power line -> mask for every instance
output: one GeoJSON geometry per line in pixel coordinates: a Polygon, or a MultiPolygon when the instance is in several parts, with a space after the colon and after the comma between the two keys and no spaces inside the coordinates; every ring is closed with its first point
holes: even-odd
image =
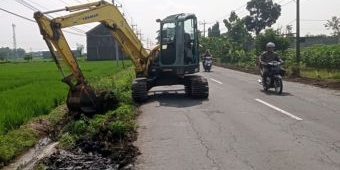
{"type": "Polygon", "coordinates": [[[247,3],[245,3],[245,4],[239,7],[235,10],[234,9],[235,12],[242,9],[242,8],[247,6],[247,3]]]}
{"type": "MultiPolygon", "coordinates": [[[[27,2],[23,0],[16,0],[17,2],[26,7],[34,11],[38,11],[40,10],[27,2]]],[[[85,33],[85,31],[77,28],[71,27],[69,28],[79,33],[81,33],[77,35],[82,35],[83,37],[82,33],[85,33]]],[[[38,5],[45,9],[47,9],[47,8],[40,5],[38,5]]],[[[51,15],[47,15],[48,17],[53,18],[51,15]]],[[[70,33],[69,31],[68,33],[70,33]]]]}
{"type": "Polygon", "coordinates": [[[315,19],[301,19],[300,21],[314,22],[322,22],[327,21],[329,20],[315,19]]]}
{"type": "MultiPolygon", "coordinates": [[[[246,7],[248,3],[246,3],[236,8],[235,10],[230,10],[233,11],[237,14],[236,15],[240,17],[238,18],[243,18],[244,16],[242,15],[244,15],[248,12],[246,8],[245,9],[241,9],[245,7],[246,7]],[[241,11],[238,13],[236,13],[237,11],[241,11]]],[[[227,18],[229,15],[225,15],[223,16],[216,19],[218,22],[219,20],[227,18]]],[[[286,0],[282,0],[277,3],[280,3],[284,1],[286,1],[286,0]]]]}
{"type": "Polygon", "coordinates": [[[294,1],[296,0],[291,0],[285,3],[286,4],[280,5],[283,7],[289,4],[294,1]]]}
{"type": "Polygon", "coordinates": [[[62,0],[57,0],[60,2],[66,5],[70,5],[69,4],[62,0]]]}
{"type": "Polygon", "coordinates": [[[81,4],[83,3],[78,0],[73,0],[76,2],[81,4]]]}
{"type": "Polygon", "coordinates": [[[31,3],[36,5],[46,10],[48,10],[48,9],[41,5],[37,3],[30,0],[26,0],[29,1],[31,3]]]}
{"type": "MultiPolygon", "coordinates": [[[[142,34],[141,33],[141,28],[139,33],[138,34],[138,29],[136,24],[134,24],[133,18],[125,7],[125,2],[124,4],[123,0],[115,0],[111,2],[118,4],[116,6],[121,9],[122,9],[122,12],[124,19],[129,23],[127,24],[131,25],[132,29],[135,30],[134,28],[136,28],[137,31],[136,32],[137,37],[140,36],[144,35],[142,34]]],[[[148,36],[147,39],[150,39],[148,36]]],[[[143,41],[142,39],[141,37],[141,41],[143,41]]],[[[146,43],[148,43],[147,41],[146,43]]]]}
{"type": "MultiPolygon", "coordinates": [[[[1,10],[8,13],[16,16],[26,20],[32,22],[36,23],[36,21],[20,15],[10,11],[6,10],[2,8],[0,8],[0,10],[1,10]]],[[[85,36],[82,34],[80,34],[68,31],[63,31],[70,34],[81,36],[85,36]]]]}
{"type": "Polygon", "coordinates": [[[276,3],[278,3],[279,4],[287,0],[282,0],[276,3]]]}
{"type": "Polygon", "coordinates": [[[0,8],[0,10],[4,11],[8,13],[16,16],[21,18],[32,22],[37,22],[33,20],[25,17],[17,14],[9,11],[2,8],[0,8]]]}
{"type": "Polygon", "coordinates": [[[24,6],[34,11],[39,11],[39,10],[30,4],[22,0],[15,0],[15,1],[24,6]]]}

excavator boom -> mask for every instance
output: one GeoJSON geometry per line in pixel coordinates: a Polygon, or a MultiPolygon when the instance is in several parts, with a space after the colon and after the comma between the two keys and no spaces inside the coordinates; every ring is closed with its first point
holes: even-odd
{"type": "Polygon", "coordinates": [[[66,7],[62,9],[45,12],[35,12],[34,17],[38,24],[42,35],[47,45],[58,68],[61,72],[63,76],[63,81],[71,87],[68,95],[67,104],[71,111],[79,111],[83,112],[94,113],[101,109],[101,104],[93,89],[88,85],[82,72],[65,38],[61,29],[74,26],[95,22],[99,22],[111,30],[111,33],[115,40],[119,43],[121,48],[125,55],[131,59],[135,67],[136,76],[148,76],[148,68],[152,60],[151,53],[153,56],[158,47],[150,53],[145,49],[140,41],[134,33],[132,29],[119,10],[116,6],[104,1],[97,2],[74,6],[66,7]],[[62,59],[71,71],[73,74],[65,76],[61,66],[57,57],[58,53],[62,59]],[[69,15],[53,18],[46,16],[50,13],[60,12],[61,11],[67,11],[71,12],[69,15]]]}

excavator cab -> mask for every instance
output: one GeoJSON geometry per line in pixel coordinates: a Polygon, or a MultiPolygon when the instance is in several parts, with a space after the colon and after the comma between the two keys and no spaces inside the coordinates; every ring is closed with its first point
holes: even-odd
{"type": "Polygon", "coordinates": [[[168,71],[178,75],[191,74],[195,73],[199,71],[199,48],[198,41],[197,20],[194,14],[178,14],[169,16],[162,20],[157,20],[160,24],[160,34],[159,38],[160,50],[160,54],[158,64],[161,70],[165,72],[168,71]]]}

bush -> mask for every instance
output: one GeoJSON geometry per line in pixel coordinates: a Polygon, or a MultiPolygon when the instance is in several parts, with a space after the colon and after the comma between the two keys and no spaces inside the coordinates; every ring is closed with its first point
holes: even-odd
{"type": "Polygon", "coordinates": [[[75,146],[76,141],[74,136],[67,132],[63,134],[62,134],[59,140],[59,145],[61,148],[68,149],[73,148],[71,147],[75,146]]]}

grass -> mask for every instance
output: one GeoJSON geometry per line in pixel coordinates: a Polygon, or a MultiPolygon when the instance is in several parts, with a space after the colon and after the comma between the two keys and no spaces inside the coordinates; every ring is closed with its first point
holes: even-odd
{"type": "MultiPolygon", "coordinates": [[[[5,127],[0,134],[0,166],[34,145],[39,140],[39,134],[31,124],[38,124],[43,120],[47,121],[50,128],[58,122],[65,114],[65,110],[55,109],[56,106],[62,104],[67,94],[67,87],[59,81],[60,79],[55,68],[54,63],[22,63],[18,64],[0,65],[0,77],[4,76],[4,82],[11,82],[11,78],[16,78],[18,81],[27,82],[26,84],[17,83],[11,87],[4,86],[0,92],[0,97],[6,97],[7,100],[2,100],[0,111],[1,115],[0,120],[1,126],[5,127]]],[[[132,68],[122,71],[122,67],[117,67],[115,62],[108,61],[106,62],[84,62],[80,63],[84,74],[92,84],[94,86],[103,89],[107,88],[116,92],[123,92],[116,95],[123,99],[125,95],[131,94],[130,88],[132,80],[134,76],[132,68]]],[[[93,120],[79,121],[74,122],[69,126],[71,130],[61,134],[60,138],[61,146],[65,147],[72,146],[77,138],[83,134],[94,134],[98,132],[98,127],[102,126],[103,122],[107,122],[108,118],[112,119],[117,111],[113,110],[104,115],[97,115],[93,120]]],[[[126,105],[124,101],[128,101],[130,109],[127,109],[130,115],[126,117],[120,115],[124,123],[119,125],[118,132],[126,132],[123,130],[133,128],[134,124],[132,120],[127,120],[127,118],[133,118],[134,108],[131,96],[121,101],[120,106],[126,105]]],[[[125,109],[117,109],[121,115],[127,112],[120,111],[125,109]]],[[[131,65],[131,62],[127,62],[126,65],[131,65]]],[[[65,108],[63,105],[57,108],[65,108]]],[[[112,128],[116,129],[114,125],[112,128]]]]}
{"type": "Polygon", "coordinates": [[[30,147],[34,145],[37,141],[37,136],[32,129],[26,128],[22,128],[24,129],[16,130],[12,131],[5,135],[0,135],[0,164],[4,162],[6,162],[12,159],[16,154],[21,153],[22,149],[25,148],[25,149],[30,147]]]}
{"type": "Polygon", "coordinates": [[[8,132],[8,133],[4,134],[0,134],[0,167],[13,158],[34,145],[39,139],[39,135],[37,131],[35,130],[33,125],[36,124],[40,124],[43,120],[44,122],[48,122],[49,126],[44,128],[48,128],[48,129],[52,128],[55,124],[61,120],[65,113],[63,109],[62,108],[64,107],[60,107],[57,109],[53,110],[50,114],[46,115],[44,115],[34,118],[30,121],[30,123],[20,126],[20,128],[8,132]]]}
{"type": "Polygon", "coordinates": [[[119,103],[116,109],[110,110],[104,114],[96,115],[91,119],[83,117],[79,120],[72,122],[63,130],[65,132],[61,135],[59,140],[62,148],[71,148],[75,144],[74,140],[75,141],[81,138],[96,138],[94,139],[103,138],[110,138],[114,141],[118,141],[122,138],[126,136],[130,131],[136,128],[135,120],[136,114],[136,109],[135,105],[131,96],[131,84],[134,78],[134,72],[132,68],[128,69],[120,72],[120,73],[113,76],[108,76],[101,79],[96,82],[93,86],[97,89],[109,90],[113,91],[117,98],[119,103]]]}
{"type": "MultiPolygon", "coordinates": [[[[61,82],[61,76],[53,62],[33,62],[31,63],[11,63],[0,65],[0,75],[1,79],[0,90],[0,114],[0,134],[3,134],[18,127],[32,118],[36,116],[47,114],[55,107],[63,103],[66,97],[68,89],[67,85],[61,82]]],[[[91,83],[103,77],[115,74],[122,68],[117,66],[116,62],[110,61],[104,61],[102,62],[79,62],[82,70],[87,80],[91,83]]],[[[131,65],[131,61],[125,64],[127,65],[131,65]]]]}
{"type": "Polygon", "coordinates": [[[340,80],[340,70],[332,70],[320,69],[306,68],[301,70],[301,76],[304,77],[316,79],[329,79],[340,80]]]}

